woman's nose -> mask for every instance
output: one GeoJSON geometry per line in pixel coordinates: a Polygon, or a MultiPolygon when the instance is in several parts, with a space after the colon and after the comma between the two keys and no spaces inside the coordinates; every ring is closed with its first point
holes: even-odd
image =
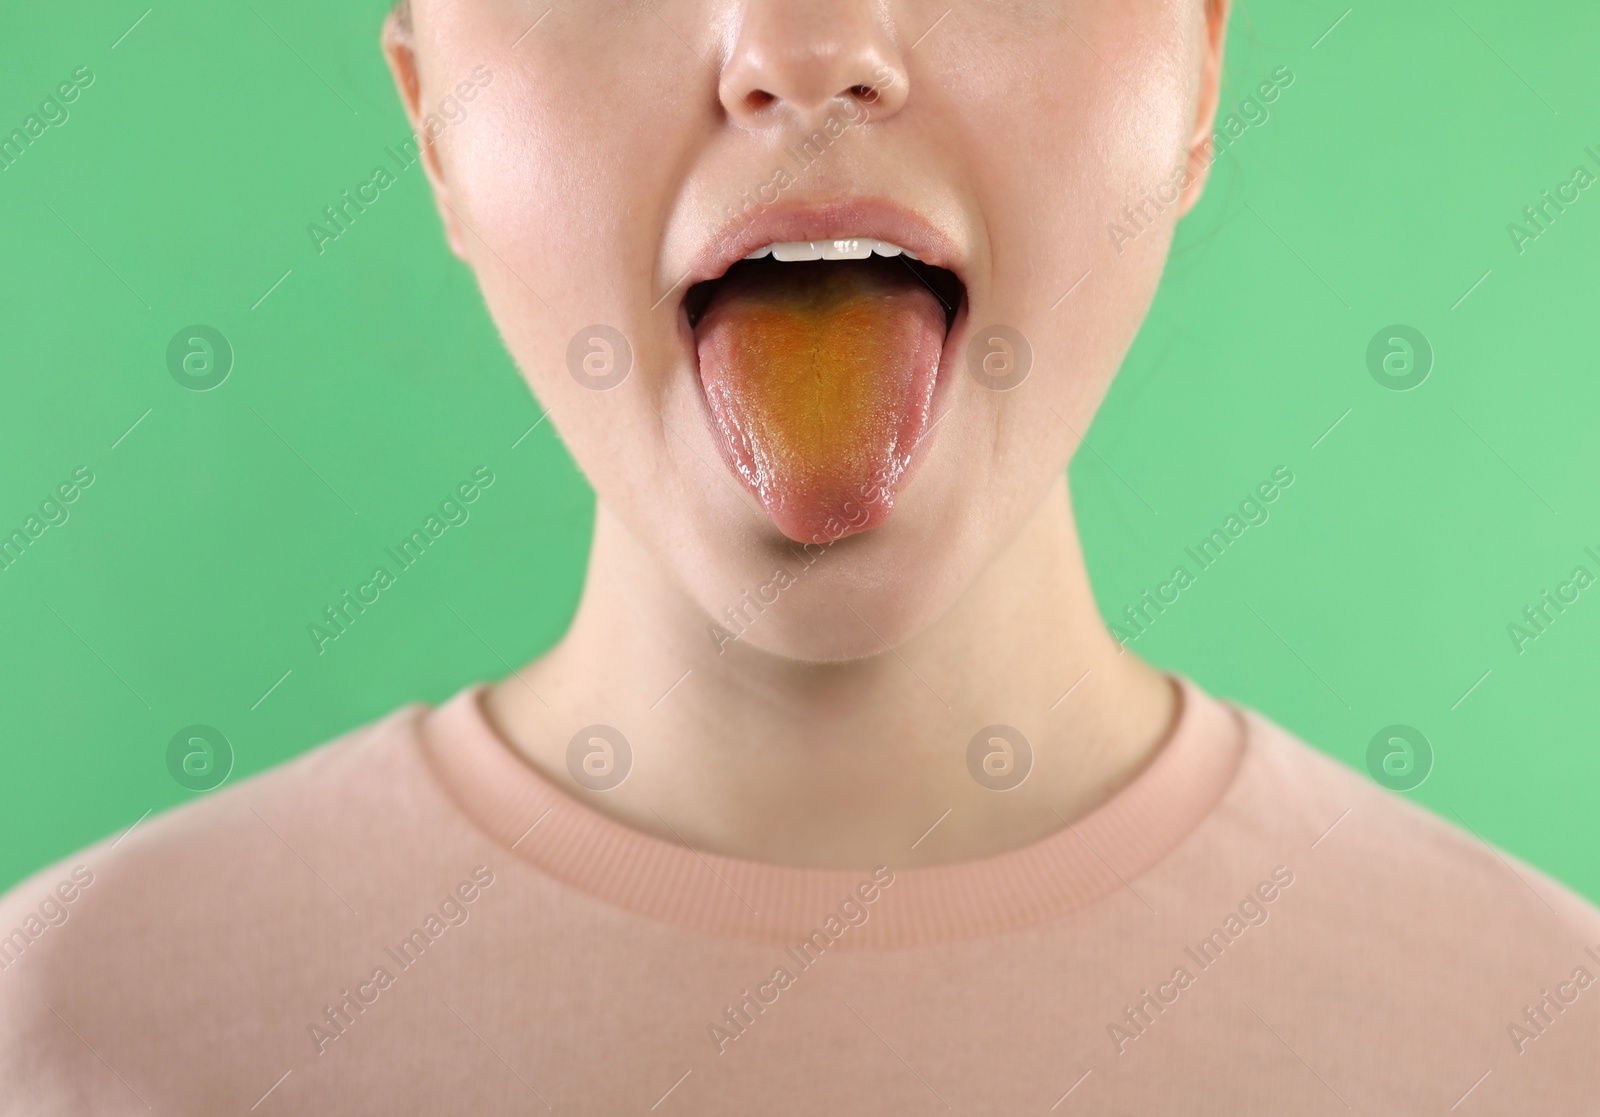
{"type": "Polygon", "coordinates": [[[881,6],[866,0],[749,0],[743,6],[739,35],[719,81],[719,98],[732,120],[753,128],[783,121],[811,124],[841,102],[852,100],[867,111],[875,121],[894,114],[905,104],[909,91],[908,73],[891,27],[884,24],[881,6]]]}

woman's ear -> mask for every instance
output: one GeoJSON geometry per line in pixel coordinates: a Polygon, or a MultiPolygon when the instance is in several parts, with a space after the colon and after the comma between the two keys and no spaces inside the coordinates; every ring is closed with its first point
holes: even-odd
{"type": "Polygon", "coordinates": [[[380,43],[419,149],[420,158],[442,220],[449,246],[459,258],[470,263],[462,233],[464,225],[453,206],[437,149],[425,125],[422,97],[422,79],[411,20],[409,0],[402,0],[385,18],[380,35],[380,43]]]}
{"type": "Polygon", "coordinates": [[[1200,80],[1194,124],[1185,164],[1190,174],[1181,194],[1179,216],[1186,214],[1201,197],[1214,156],[1212,135],[1220,98],[1225,43],[1231,0],[1204,0],[1204,21],[1200,80]]]}

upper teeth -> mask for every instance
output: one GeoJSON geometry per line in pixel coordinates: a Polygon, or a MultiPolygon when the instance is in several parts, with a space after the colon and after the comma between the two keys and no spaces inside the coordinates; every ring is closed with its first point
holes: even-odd
{"type": "Polygon", "coordinates": [[[824,260],[843,260],[866,259],[874,254],[886,257],[904,255],[914,260],[920,259],[913,253],[895,244],[872,238],[853,238],[826,241],[774,242],[750,253],[744,259],[758,259],[771,255],[775,260],[786,262],[824,260]]]}

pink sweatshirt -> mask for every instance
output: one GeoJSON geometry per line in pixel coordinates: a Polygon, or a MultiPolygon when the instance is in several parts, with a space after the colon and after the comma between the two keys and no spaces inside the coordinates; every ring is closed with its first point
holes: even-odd
{"type": "Polygon", "coordinates": [[[1183,716],[1154,761],[1115,798],[1070,827],[1030,846],[987,859],[935,867],[810,871],[716,856],[630,830],[589,809],[537,774],[488,725],[474,686],[435,710],[413,704],[275,770],[141,824],[33,877],[0,900],[0,1113],[25,1117],[65,1114],[862,1114],[1574,1114],[1600,1112],[1600,913],[1558,884],[1355,776],[1255,713],[1217,702],[1185,679],[1183,716]]]}

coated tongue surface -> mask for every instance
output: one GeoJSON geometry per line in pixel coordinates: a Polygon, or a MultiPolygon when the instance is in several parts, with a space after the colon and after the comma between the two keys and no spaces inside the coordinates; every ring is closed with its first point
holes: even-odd
{"type": "Polygon", "coordinates": [[[899,260],[877,258],[861,261],[736,265],[721,282],[695,329],[701,379],[727,458],[782,532],[794,541],[826,543],[876,526],[888,517],[912,460],[912,451],[926,429],[946,325],[943,308],[928,287],[899,260]]]}

